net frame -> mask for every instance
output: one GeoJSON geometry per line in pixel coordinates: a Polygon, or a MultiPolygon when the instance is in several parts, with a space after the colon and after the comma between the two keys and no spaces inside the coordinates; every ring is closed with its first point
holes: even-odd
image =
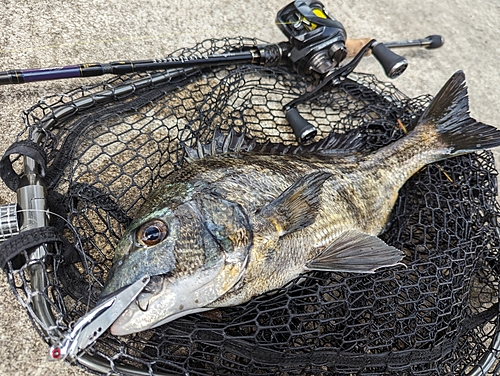
{"type": "MultiPolygon", "coordinates": [[[[196,136],[184,137],[184,141],[193,145],[196,141],[205,142],[210,140],[211,133],[203,128],[203,124],[217,122],[219,114],[209,109],[216,104],[223,94],[225,89],[239,86],[239,78],[246,74],[260,74],[264,78],[268,69],[252,67],[239,68],[217,68],[208,73],[196,69],[166,73],[162,72],[144,75],[132,75],[109,80],[103,88],[82,88],[60,97],[54,95],[56,105],[50,104],[50,97],[43,106],[39,103],[25,113],[25,121],[28,130],[19,137],[27,137],[43,146],[49,156],[57,147],[57,141],[52,132],[53,128],[60,127],[68,120],[79,116],[83,117],[93,109],[102,106],[102,116],[111,111],[120,111],[120,106],[123,102],[129,107],[133,96],[134,104],[138,108],[154,101],[156,97],[193,83],[193,80],[204,79],[210,74],[214,74],[206,80],[214,79],[214,83],[209,85],[213,93],[220,93],[202,100],[204,109],[197,118],[198,124],[190,124],[197,131],[196,136]],[[44,116],[37,115],[41,109],[44,116]]],[[[49,280],[60,279],[61,275],[50,276],[50,270],[59,270],[63,259],[64,248],[56,243],[43,245],[33,252],[23,252],[24,266],[20,267],[13,262],[9,263],[8,278],[18,298],[26,309],[43,338],[50,343],[62,335],[61,328],[68,328],[70,323],[65,322],[64,314],[52,318],[54,312],[60,312],[66,298],[56,291],[52,291],[49,280]],[[28,291],[24,296],[22,290],[28,291]]],[[[109,344],[98,343],[84,355],[78,358],[78,363],[84,367],[95,372],[106,373],[110,370],[132,374],[161,374],[161,369],[154,368],[144,360],[141,365],[140,357],[136,357],[129,364],[116,362],[106,353],[121,348],[119,343],[108,338],[109,344]],[[139,370],[142,365],[145,369],[139,370]]],[[[406,106],[411,101],[395,89],[364,75],[353,76],[343,87],[360,86],[360,96],[369,95],[368,101],[382,97],[384,105],[391,104],[396,108],[406,101],[406,106]]],[[[176,52],[172,56],[189,56],[204,48],[214,53],[230,49],[253,46],[260,42],[253,39],[237,38],[231,39],[205,41],[191,49],[183,49],[176,52]]],[[[284,100],[289,100],[299,95],[312,81],[307,78],[294,76],[296,87],[285,82],[292,74],[286,67],[271,71],[285,83],[280,89],[284,100]]],[[[305,104],[298,107],[309,121],[315,122],[319,130],[319,139],[328,133],[328,127],[314,116],[318,107],[327,104],[332,107],[332,99],[327,92],[315,101],[315,105],[305,104]]],[[[496,327],[491,338],[490,352],[484,353],[477,365],[468,365],[467,374],[478,375],[489,369],[499,348],[499,336],[496,327]]],[[[372,128],[367,131],[368,149],[375,148],[382,142],[388,143],[404,134],[404,129],[396,129],[390,139],[384,139],[383,132],[378,133],[377,129],[386,119],[379,119],[375,117],[366,121],[372,128]]],[[[496,174],[492,162],[491,156],[486,153],[482,153],[460,163],[480,164],[488,172],[485,180],[489,184],[493,184],[492,176],[496,174]]],[[[422,104],[428,103],[429,97],[419,99],[410,105],[413,112],[408,113],[404,107],[398,112],[405,123],[411,124],[422,109],[422,104]]],[[[444,182],[447,178],[441,169],[454,171],[453,179],[460,180],[460,174],[453,170],[455,165],[451,162],[445,162],[437,167],[427,168],[428,178],[440,175],[444,182]]],[[[39,175],[37,162],[28,157],[13,161],[21,165],[25,173],[39,175]]],[[[277,128],[285,135],[283,142],[290,145],[294,143],[292,131],[285,128],[286,124],[280,124],[277,128]]],[[[241,119],[231,119],[232,123],[221,121],[221,129],[226,131],[229,126],[241,131],[241,119]]],[[[498,216],[498,208],[493,198],[488,196],[482,198],[489,203],[489,215],[498,216]]],[[[310,273],[308,282],[314,285],[325,277],[320,273],[310,273]]],[[[273,138],[272,127],[265,128],[268,132],[256,137],[257,142],[273,138]]],[[[337,373],[356,372],[341,364],[332,366],[337,373]]],[[[286,374],[293,374],[287,367],[279,366],[268,371],[286,374]]],[[[120,210],[109,209],[119,218],[113,218],[120,223],[126,223],[126,215],[120,219],[120,210]]],[[[306,297],[311,286],[303,283],[299,288],[306,297]]],[[[73,187],[81,197],[91,194],[80,187],[73,187]]],[[[389,272],[380,279],[387,282],[396,277],[389,272]]],[[[411,370],[411,374],[425,374],[425,370],[417,367],[411,370]]],[[[272,118],[262,118],[258,121],[274,121],[281,118],[279,114],[272,118]]],[[[88,294],[96,300],[97,291],[79,291],[88,294]]],[[[182,334],[184,329],[173,324],[172,330],[182,334]]],[[[203,374],[193,365],[190,371],[194,374],[203,374]]],[[[101,208],[113,206],[113,202],[103,202],[101,208]]],[[[40,227],[48,226],[47,218],[41,220],[40,227]]],[[[176,365],[171,365],[170,371],[174,370],[185,371],[176,365]]],[[[338,276],[332,278],[340,285],[344,284],[338,276]]],[[[364,374],[369,374],[373,365],[365,365],[367,369],[364,374]]],[[[456,251],[467,244],[454,244],[456,251]]],[[[402,370],[393,365],[389,372],[402,370]]],[[[65,234],[76,244],[79,240],[71,239],[71,234],[65,234]]],[[[313,356],[309,354],[309,362],[316,361],[313,356]]],[[[208,370],[207,374],[219,371],[219,369],[208,370]]],[[[137,206],[139,202],[131,202],[130,207],[137,206]]],[[[361,279],[355,283],[370,283],[361,279]]],[[[264,299],[275,299],[272,294],[264,299]]],[[[258,356],[258,350],[252,349],[253,353],[258,356]]],[[[281,109],[273,108],[275,114],[281,109]]],[[[317,352],[316,356],[321,358],[321,352],[317,352]]],[[[371,361],[376,362],[376,357],[371,357],[371,361]]],[[[265,333],[267,328],[263,327],[261,332],[265,333]]],[[[93,263],[87,267],[96,268],[93,263]]],[[[309,369],[308,372],[322,372],[309,369]]],[[[347,132],[347,128],[338,131],[347,132]]],[[[44,210],[42,205],[37,210],[44,210]]],[[[398,205],[406,205],[400,201],[398,205]]],[[[417,221],[413,226],[420,225],[417,221]]],[[[353,108],[353,113],[359,109],[353,108]]]]}

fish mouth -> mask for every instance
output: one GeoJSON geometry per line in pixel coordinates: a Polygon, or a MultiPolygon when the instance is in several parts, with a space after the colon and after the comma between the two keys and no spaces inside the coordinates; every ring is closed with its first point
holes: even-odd
{"type": "Polygon", "coordinates": [[[198,275],[191,276],[179,279],[162,275],[153,276],[148,284],[136,298],[121,314],[113,323],[110,328],[111,335],[122,336],[144,331],[154,328],[190,314],[214,309],[206,306],[219,296],[209,282],[213,279],[213,275],[209,272],[206,277],[206,280],[198,275]]]}
{"type": "Polygon", "coordinates": [[[147,312],[152,297],[159,293],[163,287],[163,283],[167,275],[157,275],[150,277],[150,280],[139,295],[135,298],[135,305],[143,312],[147,312]]]}
{"type": "Polygon", "coordinates": [[[191,273],[180,276],[174,273],[153,275],[145,287],[121,314],[110,327],[112,335],[126,335],[151,329],[190,314],[214,309],[208,305],[218,299],[230,289],[241,278],[244,263],[239,264],[227,263],[224,258],[220,258],[217,262],[209,267],[196,269],[191,273]]]}
{"type": "MultiPolygon", "coordinates": [[[[158,293],[161,289],[163,285],[164,275],[157,275],[152,277],[151,275],[150,280],[139,295],[144,294],[154,294],[158,293]]],[[[100,304],[104,301],[109,299],[117,295],[129,287],[133,283],[123,286],[117,290],[105,295],[101,295],[96,304],[96,306],[100,304]]],[[[137,297],[136,300],[137,302],[137,297]]]]}
{"type": "MultiPolygon", "coordinates": [[[[164,282],[168,275],[154,275],[156,276],[151,276],[149,282],[137,296],[133,302],[126,308],[118,318],[112,325],[110,329],[112,334],[121,335],[125,334],[117,334],[122,330],[112,330],[118,320],[119,321],[133,306],[133,310],[137,309],[141,312],[146,312],[148,311],[151,299],[161,292],[163,287],[164,282]]],[[[98,305],[114,296],[116,296],[126,289],[130,287],[130,284],[124,286],[113,292],[109,294],[100,297],[96,305],[98,305]]]]}
{"type": "Polygon", "coordinates": [[[111,326],[110,330],[113,335],[125,335],[141,331],[146,330],[152,327],[152,320],[147,318],[150,314],[152,304],[151,302],[162,292],[166,275],[157,275],[151,277],[148,283],[135,299],[135,301],[130,304],[111,326]]]}
{"type": "Polygon", "coordinates": [[[141,293],[141,294],[145,293],[146,294],[154,294],[152,295],[159,293],[163,287],[164,280],[167,278],[167,275],[156,275],[150,277],[150,280],[141,293]]]}

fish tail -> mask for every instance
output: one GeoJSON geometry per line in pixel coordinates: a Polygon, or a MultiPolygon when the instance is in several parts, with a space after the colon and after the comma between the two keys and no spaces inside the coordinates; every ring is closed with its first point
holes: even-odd
{"type": "Polygon", "coordinates": [[[417,125],[416,130],[421,125],[431,125],[435,126],[440,144],[445,146],[446,151],[442,157],[464,154],[479,150],[492,148],[500,145],[500,130],[492,126],[477,121],[469,116],[469,102],[465,78],[463,71],[458,71],[452,76],[435,97],[431,103],[422,115],[417,125]]]}

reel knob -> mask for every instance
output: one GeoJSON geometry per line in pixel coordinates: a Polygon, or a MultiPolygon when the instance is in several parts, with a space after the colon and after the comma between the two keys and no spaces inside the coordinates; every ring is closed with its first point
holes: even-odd
{"type": "Polygon", "coordinates": [[[372,52],[374,56],[379,62],[383,67],[387,76],[392,79],[396,78],[404,72],[408,65],[408,63],[406,59],[400,55],[396,54],[383,44],[378,42],[375,42],[372,47],[372,52]]]}
{"type": "Polygon", "coordinates": [[[301,144],[306,143],[312,140],[316,136],[317,132],[316,128],[310,123],[302,117],[296,108],[292,107],[287,109],[285,115],[286,118],[292,128],[297,140],[301,144]]]}

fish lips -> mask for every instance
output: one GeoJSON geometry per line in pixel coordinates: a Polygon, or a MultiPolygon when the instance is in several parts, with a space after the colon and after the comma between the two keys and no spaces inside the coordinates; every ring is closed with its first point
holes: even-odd
{"type": "Polygon", "coordinates": [[[152,277],[151,281],[132,303],[125,310],[111,326],[110,330],[113,335],[122,336],[151,329],[169,322],[186,315],[213,309],[205,307],[219,297],[221,292],[212,283],[215,276],[213,270],[207,270],[184,278],[174,278],[165,275],[152,277]]]}

